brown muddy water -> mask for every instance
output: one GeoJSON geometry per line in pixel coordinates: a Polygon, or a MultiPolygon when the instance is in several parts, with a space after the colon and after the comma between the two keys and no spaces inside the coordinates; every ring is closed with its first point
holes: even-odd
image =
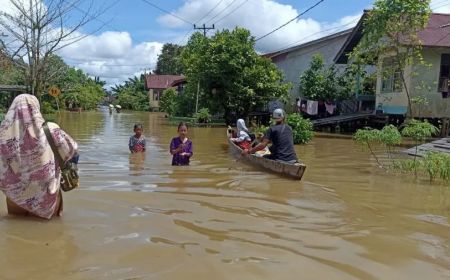
{"type": "Polygon", "coordinates": [[[0,279],[259,279],[450,279],[450,188],[412,179],[405,175],[388,174],[378,168],[368,155],[349,139],[316,138],[308,145],[295,148],[308,167],[302,182],[285,179],[245,165],[229,156],[223,128],[192,128],[189,132],[194,144],[194,158],[190,167],[171,167],[168,147],[171,137],[176,136],[176,127],[168,126],[158,113],[126,113],[109,115],[106,111],[93,113],[64,113],[58,123],[80,143],[82,183],[80,189],[65,194],[65,211],[62,218],[49,221],[7,217],[3,197],[0,203],[0,279]],[[144,156],[129,156],[127,142],[135,122],[143,122],[149,148],[144,156]]]}

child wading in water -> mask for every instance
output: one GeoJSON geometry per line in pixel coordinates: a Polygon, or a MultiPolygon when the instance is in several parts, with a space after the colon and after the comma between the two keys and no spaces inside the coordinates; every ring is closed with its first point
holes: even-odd
{"type": "Polygon", "coordinates": [[[178,130],[179,136],[172,139],[170,146],[170,152],[173,156],[172,165],[177,166],[189,165],[190,158],[193,154],[192,141],[187,138],[187,134],[188,130],[187,125],[182,121],[178,126],[178,130]]]}
{"type": "Polygon", "coordinates": [[[134,127],[134,131],[135,135],[131,136],[129,142],[129,148],[131,152],[132,153],[145,152],[146,148],[146,141],[144,136],[142,135],[143,127],[141,124],[135,124],[134,127]]]}

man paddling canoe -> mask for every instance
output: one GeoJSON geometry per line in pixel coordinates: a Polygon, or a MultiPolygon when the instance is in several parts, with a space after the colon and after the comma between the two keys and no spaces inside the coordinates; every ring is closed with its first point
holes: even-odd
{"type": "Polygon", "coordinates": [[[274,160],[292,163],[296,163],[298,160],[294,148],[293,139],[293,135],[291,127],[285,123],[285,112],[281,109],[276,109],[273,113],[273,118],[276,124],[268,129],[264,137],[262,142],[256,146],[250,149],[245,149],[242,153],[243,155],[252,154],[263,149],[270,143],[273,143],[269,149],[271,154],[263,156],[266,158],[274,160]]]}

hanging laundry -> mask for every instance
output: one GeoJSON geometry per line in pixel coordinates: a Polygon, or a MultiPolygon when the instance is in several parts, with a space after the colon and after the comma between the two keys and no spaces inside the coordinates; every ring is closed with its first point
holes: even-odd
{"type": "Polygon", "coordinates": [[[336,108],[336,105],[330,102],[325,102],[325,104],[326,110],[328,114],[333,115],[336,108]]]}
{"type": "Polygon", "coordinates": [[[312,101],[308,100],[307,103],[307,114],[312,115],[317,115],[318,113],[318,101],[312,101]]]}

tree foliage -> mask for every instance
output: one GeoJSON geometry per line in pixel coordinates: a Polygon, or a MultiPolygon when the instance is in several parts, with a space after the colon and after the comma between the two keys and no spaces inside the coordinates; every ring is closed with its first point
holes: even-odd
{"type": "Polygon", "coordinates": [[[208,108],[200,108],[196,114],[194,114],[194,117],[198,123],[208,123],[210,122],[212,117],[210,113],[208,108]]]}
{"type": "Polygon", "coordinates": [[[431,0],[377,0],[374,4],[374,8],[367,13],[364,25],[363,36],[359,43],[350,56],[354,62],[361,65],[370,64],[378,64],[378,59],[388,57],[391,59],[392,63],[387,67],[383,67],[382,75],[390,75],[394,73],[400,73],[401,82],[402,86],[406,93],[408,99],[409,115],[413,117],[410,87],[406,82],[407,79],[405,69],[414,64],[425,64],[421,53],[422,47],[420,40],[418,36],[418,32],[424,29],[428,22],[431,11],[429,5],[431,0]]]}
{"type": "Polygon", "coordinates": [[[352,98],[358,90],[364,93],[374,93],[375,78],[376,76],[369,74],[363,69],[355,65],[351,65],[341,72],[336,69],[334,65],[327,67],[325,64],[322,55],[318,53],[313,56],[309,67],[300,77],[300,84],[299,89],[300,95],[311,100],[322,100],[326,101],[347,100],[352,98]]]}
{"type": "Polygon", "coordinates": [[[170,116],[174,115],[177,109],[178,92],[173,88],[169,88],[164,91],[161,97],[159,102],[160,108],[170,116]]]}
{"type": "Polygon", "coordinates": [[[300,76],[300,86],[299,90],[301,95],[311,100],[334,100],[334,94],[336,86],[336,75],[335,71],[333,67],[328,68],[325,66],[323,58],[321,54],[315,54],[312,58],[309,68],[300,76]]]}
{"type": "Polygon", "coordinates": [[[136,76],[127,80],[123,85],[117,85],[112,88],[113,94],[117,95],[116,96],[115,104],[120,104],[121,108],[140,111],[149,111],[149,102],[148,93],[145,88],[145,84],[144,75],[139,77],[136,76]]]}
{"type": "Polygon", "coordinates": [[[185,101],[194,102],[189,104],[189,108],[195,108],[195,99],[198,84],[200,86],[199,107],[208,108],[212,114],[222,113],[228,121],[232,113],[244,118],[251,111],[264,108],[269,101],[275,99],[286,100],[290,85],[282,83],[282,74],[273,63],[257,54],[254,49],[255,42],[249,31],[241,28],[237,28],[231,31],[225,30],[217,33],[211,38],[204,37],[199,32],[192,35],[182,54],[183,63],[188,82],[185,92],[188,97],[185,101]]]}
{"type": "Polygon", "coordinates": [[[181,54],[183,50],[183,46],[179,46],[178,44],[167,43],[163,45],[161,53],[158,57],[157,64],[155,71],[155,74],[162,75],[178,75],[183,73],[183,66],[181,58],[181,54]]]}
{"type": "Polygon", "coordinates": [[[303,144],[307,143],[312,139],[313,135],[313,125],[311,121],[307,119],[303,119],[299,114],[296,113],[288,115],[286,120],[288,124],[292,129],[293,132],[294,144],[303,144]]]}
{"type": "MultiPolygon", "coordinates": [[[[94,79],[90,77],[80,69],[76,69],[68,65],[58,55],[50,54],[43,72],[47,78],[42,84],[43,88],[47,89],[52,86],[58,87],[61,91],[59,108],[82,108],[86,110],[91,110],[96,108],[97,104],[101,102],[105,95],[102,87],[105,83],[97,78],[94,79]]],[[[22,70],[17,67],[15,63],[9,63],[7,67],[3,66],[0,72],[0,83],[11,85],[24,85],[26,82],[23,75],[22,70]]],[[[42,106],[44,112],[53,112],[57,107],[56,100],[52,97],[45,93],[39,96],[42,106]]],[[[9,106],[11,101],[8,94],[0,96],[0,106],[6,108],[9,106]]]]}
{"type": "Polygon", "coordinates": [[[0,27],[11,36],[12,42],[5,50],[15,63],[21,70],[27,84],[30,88],[32,94],[38,95],[46,91],[45,84],[50,79],[53,72],[48,70],[48,64],[51,64],[52,56],[56,51],[81,39],[83,35],[77,36],[76,31],[100,15],[101,11],[93,12],[93,1],[79,0],[51,0],[47,1],[35,0],[10,0],[10,3],[13,8],[11,12],[3,11],[0,12],[0,27]],[[88,9],[83,15],[75,20],[72,14],[83,5],[87,5],[88,9]]]}

